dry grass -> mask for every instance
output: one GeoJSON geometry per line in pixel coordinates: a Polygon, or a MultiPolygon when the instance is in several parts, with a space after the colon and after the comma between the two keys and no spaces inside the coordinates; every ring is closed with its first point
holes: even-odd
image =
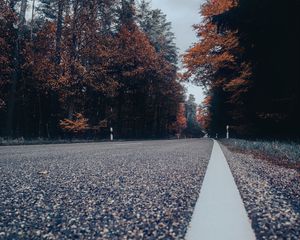
{"type": "Polygon", "coordinates": [[[0,136],[0,146],[22,145],[32,145],[51,144],[60,144],[75,143],[94,142],[95,140],[76,139],[48,139],[44,138],[28,139],[21,138],[11,139],[1,138],[0,136]]]}
{"type": "Polygon", "coordinates": [[[220,142],[226,146],[232,151],[236,151],[237,152],[253,154],[257,157],[270,161],[276,164],[296,169],[300,172],[300,144],[296,142],[286,142],[274,141],[254,140],[232,139],[222,139],[220,142]]]}

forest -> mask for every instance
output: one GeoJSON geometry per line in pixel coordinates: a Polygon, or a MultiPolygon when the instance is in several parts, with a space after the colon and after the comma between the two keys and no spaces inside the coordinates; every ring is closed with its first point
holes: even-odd
{"type": "Polygon", "coordinates": [[[299,10],[300,2],[296,0],[281,1],[277,0],[208,0],[201,7],[202,22],[194,26],[196,32],[199,39],[187,52],[184,57],[184,64],[187,69],[183,77],[186,81],[191,81],[204,87],[206,91],[206,98],[201,106],[200,123],[214,137],[218,132],[220,136],[225,136],[225,126],[229,125],[231,134],[236,137],[251,138],[299,139],[300,133],[300,77],[299,70],[300,64],[299,33],[300,27],[299,10]]]}
{"type": "Polygon", "coordinates": [[[109,128],[113,127],[116,138],[163,138],[173,136],[202,136],[204,132],[211,136],[219,135],[224,138],[228,124],[232,136],[247,138],[299,138],[300,129],[299,22],[299,0],[289,0],[285,2],[277,0],[207,0],[203,3],[199,2],[200,15],[194,26],[198,39],[182,57],[184,73],[180,74],[180,59],[175,42],[175,36],[165,14],[160,9],[152,9],[149,1],[119,0],[0,0],[0,136],[11,138],[60,138],[72,136],[106,138],[109,134],[109,128]],[[197,105],[194,96],[187,97],[183,82],[191,82],[204,88],[206,96],[202,104],[197,105]]]}
{"type": "MultiPolygon", "coordinates": [[[[119,0],[95,0],[91,1],[77,0],[44,0],[30,1],[24,0],[8,1],[0,0],[0,60],[1,66],[0,77],[1,83],[0,136],[32,138],[38,137],[51,138],[74,136],[104,138],[108,136],[110,127],[114,128],[116,138],[161,138],[180,132],[187,127],[184,107],[185,91],[178,78],[177,69],[178,56],[173,34],[171,30],[171,23],[167,21],[164,13],[158,9],[152,9],[147,1],[119,0]]],[[[197,113],[195,103],[192,113],[197,113]]]]}

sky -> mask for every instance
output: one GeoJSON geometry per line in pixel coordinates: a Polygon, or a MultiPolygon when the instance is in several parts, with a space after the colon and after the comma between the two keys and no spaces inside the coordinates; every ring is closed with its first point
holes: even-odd
{"type": "MultiPolygon", "coordinates": [[[[176,44],[179,49],[179,53],[182,54],[194,43],[197,41],[196,34],[192,26],[200,22],[201,21],[201,17],[199,13],[200,6],[205,0],[152,0],[152,7],[161,9],[167,16],[168,21],[172,22],[172,28],[174,32],[176,37],[176,44]]],[[[187,86],[188,94],[192,94],[195,95],[197,103],[201,103],[204,97],[203,90],[199,87],[190,84],[187,86]]]]}

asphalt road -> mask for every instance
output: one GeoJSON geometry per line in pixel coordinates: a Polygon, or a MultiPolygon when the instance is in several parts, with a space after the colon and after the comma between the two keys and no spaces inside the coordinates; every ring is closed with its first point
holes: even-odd
{"type": "Polygon", "coordinates": [[[0,147],[0,239],[172,239],[183,239],[192,215],[206,170],[213,144],[212,140],[199,139],[192,140],[152,141],[53,145],[0,147]]]}

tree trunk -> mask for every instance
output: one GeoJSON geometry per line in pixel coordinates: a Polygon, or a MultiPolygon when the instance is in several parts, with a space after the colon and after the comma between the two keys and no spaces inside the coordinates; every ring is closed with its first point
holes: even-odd
{"type": "Polygon", "coordinates": [[[58,11],[57,18],[56,35],[56,41],[55,58],[55,64],[58,66],[60,64],[61,58],[61,43],[62,33],[63,19],[64,1],[65,0],[59,0],[58,3],[58,11]]]}
{"type": "Polygon", "coordinates": [[[32,0],[32,6],[31,21],[31,30],[30,28],[31,32],[31,42],[33,39],[33,27],[34,21],[35,7],[35,0],[32,0]]]}
{"type": "Polygon", "coordinates": [[[42,117],[42,110],[41,97],[39,93],[38,96],[38,107],[39,115],[38,113],[39,119],[38,132],[38,136],[41,137],[42,137],[42,122],[43,124],[42,117]]]}
{"type": "Polygon", "coordinates": [[[20,15],[19,30],[21,30],[22,35],[23,33],[24,28],[23,28],[26,21],[25,16],[26,16],[27,4],[27,0],[22,0],[21,2],[20,15]]]}
{"type": "Polygon", "coordinates": [[[27,6],[27,0],[22,0],[21,3],[20,16],[20,20],[18,24],[17,35],[17,39],[13,53],[14,55],[13,60],[14,58],[14,69],[12,73],[12,82],[10,90],[10,94],[8,103],[7,122],[6,121],[7,129],[7,136],[12,136],[13,134],[13,125],[15,108],[16,100],[17,82],[20,75],[20,44],[23,38],[24,29],[24,25],[26,20],[25,17],[27,6]]]}

